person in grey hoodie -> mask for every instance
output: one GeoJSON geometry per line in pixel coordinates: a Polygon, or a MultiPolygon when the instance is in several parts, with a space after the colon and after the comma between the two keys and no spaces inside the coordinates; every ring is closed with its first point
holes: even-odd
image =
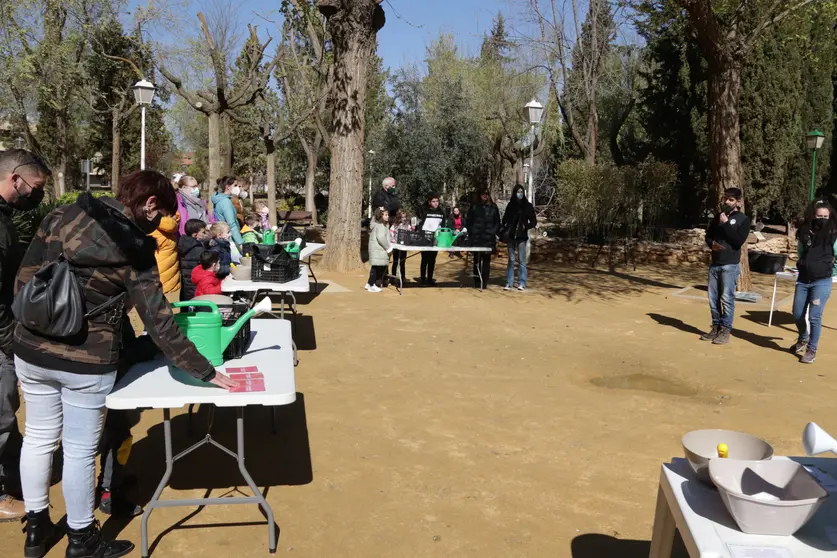
{"type": "Polygon", "coordinates": [[[370,226],[368,248],[369,262],[371,266],[370,276],[365,289],[370,292],[381,292],[383,283],[387,277],[389,260],[389,255],[392,250],[392,246],[390,241],[389,220],[388,212],[382,208],[376,208],[370,226]]]}

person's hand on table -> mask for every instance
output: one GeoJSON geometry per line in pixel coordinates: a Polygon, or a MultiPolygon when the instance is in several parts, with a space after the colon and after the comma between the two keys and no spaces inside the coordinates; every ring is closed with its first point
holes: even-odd
{"type": "Polygon", "coordinates": [[[223,389],[230,390],[240,385],[235,381],[230,378],[219,371],[216,371],[216,376],[209,382],[223,389]]]}

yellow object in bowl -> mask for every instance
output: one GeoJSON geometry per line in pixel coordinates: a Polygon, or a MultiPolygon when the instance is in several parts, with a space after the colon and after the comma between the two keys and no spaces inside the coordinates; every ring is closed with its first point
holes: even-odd
{"type": "Polygon", "coordinates": [[[720,458],[728,458],[728,448],[727,444],[721,443],[717,445],[717,449],[718,457],[720,458]]]}

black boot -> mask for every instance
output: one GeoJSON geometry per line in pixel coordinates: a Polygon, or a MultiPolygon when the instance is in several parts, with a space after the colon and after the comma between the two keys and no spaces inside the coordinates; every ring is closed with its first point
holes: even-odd
{"type": "Polygon", "coordinates": [[[26,539],[24,549],[24,554],[25,558],[43,558],[48,552],[61,538],[63,534],[60,529],[53,524],[49,515],[49,509],[47,508],[37,512],[27,512],[25,517],[26,527],[26,539]]]}
{"type": "Polygon", "coordinates": [[[134,544],[129,541],[107,541],[102,538],[98,522],[94,521],[87,527],[80,529],[67,528],[69,543],[66,553],[66,558],[117,558],[129,554],[134,548],[134,544]]]}

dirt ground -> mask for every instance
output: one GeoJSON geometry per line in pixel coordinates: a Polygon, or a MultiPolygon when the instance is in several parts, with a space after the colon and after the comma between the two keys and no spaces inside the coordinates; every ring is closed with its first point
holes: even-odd
{"type": "MultiPolygon", "coordinates": [[[[269,414],[258,408],[247,409],[247,463],[258,484],[266,489],[280,529],[278,555],[305,557],[537,556],[587,558],[647,556],[661,463],[683,454],[678,441],[688,430],[719,427],[741,430],[766,438],[780,454],[801,454],[801,429],[810,419],[837,430],[837,385],[832,379],[837,360],[834,312],[827,310],[818,360],[813,366],[800,365],[785,349],[795,340],[790,308],[791,283],[780,284],[778,300],[785,300],[770,330],[766,326],[769,302],[738,306],[733,343],[719,348],[696,339],[710,320],[704,290],[684,288],[705,284],[705,270],[620,269],[612,271],[533,264],[529,293],[504,293],[496,283],[486,292],[457,288],[462,261],[441,256],[437,270],[441,288],[366,293],[363,276],[320,275],[332,283],[320,294],[301,301],[297,337],[301,362],[296,370],[297,404],[280,410],[278,435],[270,434],[269,414]]],[[[267,556],[266,522],[255,506],[216,506],[201,509],[177,508],[154,510],[149,523],[154,556],[267,556]]],[[[178,464],[165,498],[207,493],[219,496],[242,484],[231,459],[208,448],[178,464]]],[[[160,411],[147,411],[135,431],[135,445],[128,468],[140,478],[131,495],[144,503],[164,470],[160,411]]],[[[20,525],[0,524],[0,556],[22,556],[20,525]]],[[[139,542],[140,518],[120,523],[100,516],[107,532],[139,542]]],[[[174,419],[176,452],[198,438],[207,416],[200,412],[194,437],[187,433],[184,415],[174,419]]],[[[231,415],[219,412],[212,431],[231,444],[231,415]]],[[[53,518],[64,514],[60,483],[52,489],[53,518]]],[[[770,296],[773,278],[758,277],[756,290],[770,296]]],[[[408,274],[417,275],[418,257],[408,259],[408,274]]],[[[63,542],[48,556],[63,556],[63,542]]],[[[499,280],[504,262],[492,270],[499,280]]]]}

